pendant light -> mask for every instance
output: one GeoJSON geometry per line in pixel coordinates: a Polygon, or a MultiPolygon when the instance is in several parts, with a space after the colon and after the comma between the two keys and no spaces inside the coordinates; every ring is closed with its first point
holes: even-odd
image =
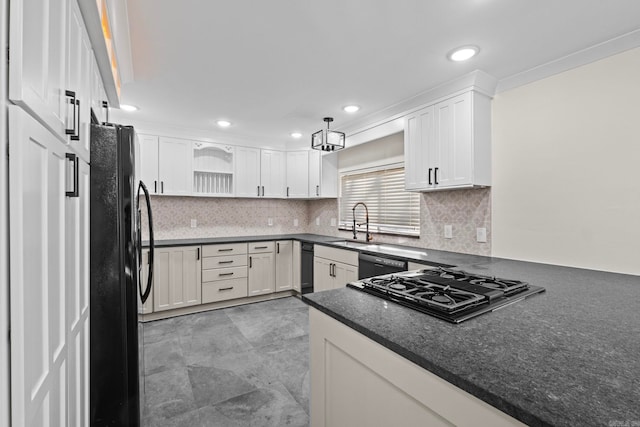
{"type": "Polygon", "coordinates": [[[333,151],[345,148],[345,133],[331,130],[329,128],[330,124],[334,119],[330,117],[326,117],[323,119],[327,124],[327,128],[316,132],[312,134],[312,149],[327,151],[333,151]]]}

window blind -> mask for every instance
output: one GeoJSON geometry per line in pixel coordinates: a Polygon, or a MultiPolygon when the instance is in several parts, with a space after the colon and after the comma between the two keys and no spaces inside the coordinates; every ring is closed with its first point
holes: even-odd
{"type": "MultiPolygon", "coordinates": [[[[353,206],[359,202],[364,202],[369,210],[369,225],[370,231],[415,235],[419,235],[420,223],[420,197],[418,193],[412,193],[404,190],[404,167],[399,167],[358,173],[341,175],[340,220],[340,228],[352,229],[353,221],[353,206]]],[[[356,210],[356,223],[365,223],[365,209],[360,206],[356,210]]],[[[357,230],[364,230],[364,225],[357,230]]]]}

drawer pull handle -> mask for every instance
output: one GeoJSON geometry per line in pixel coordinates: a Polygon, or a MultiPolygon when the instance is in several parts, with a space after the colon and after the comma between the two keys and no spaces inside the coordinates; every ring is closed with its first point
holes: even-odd
{"type": "Polygon", "coordinates": [[[219,274],[220,277],[225,276],[230,276],[234,274],[234,272],[229,272],[231,273],[223,273],[219,274]]]}
{"type": "Polygon", "coordinates": [[[218,264],[230,264],[234,262],[233,260],[228,260],[230,261],[219,261],[218,264]]]}
{"type": "Polygon", "coordinates": [[[218,249],[218,252],[224,252],[233,251],[233,248],[227,248],[223,249],[218,249]]]}
{"type": "Polygon", "coordinates": [[[269,247],[267,246],[256,246],[255,249],[266,249],[269,247]]]}
{"type": "Polygon", "coordinates": [[[226,288],[220,288],[219,291],[233,290],[233,287],[228,287],[226,288]]]}

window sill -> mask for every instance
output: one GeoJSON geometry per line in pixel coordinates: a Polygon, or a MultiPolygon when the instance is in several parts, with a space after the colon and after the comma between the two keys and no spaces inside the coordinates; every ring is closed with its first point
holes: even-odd
{"type": "MultiPolygon", "coordinates": [[[[384,230],[380,231],[376,230],[370,230],[370,234],[375,235],[383,235],[398,236],[409,237],[419,239],[420,235],[419,231],[403,231],[397,230],[399,231],[384,230]]],[[[353,232],[353,228],[341,225],[337,228],[341,231],[353,232]]],[[[357,233],[366,233],[366,228],[357,228],[357,233]]]]}

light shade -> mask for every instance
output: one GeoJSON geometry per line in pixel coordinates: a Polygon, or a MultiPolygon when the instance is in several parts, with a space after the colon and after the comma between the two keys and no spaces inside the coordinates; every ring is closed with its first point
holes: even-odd
{"type": "Polygon", "coordinates": [[[453,50],[447,55],[449,59],[456,62],[463,61],[467,60],[474,56],[479,52],[479,47],[470,45],[468,46],[464,46],[457,48],[453,50]]]}
{"type": "Polygon", "coordinates": [[[311,143],[312,149],[327,151],[333,151],[345,148],[345,141],[346,137],[343,132],[334,131],[329,129],[329,125],[334,119],[330,117],[326,117],[323,119],[327,124],[327,128],[316,132],[312,134],[312,139],[311,143]]]}

